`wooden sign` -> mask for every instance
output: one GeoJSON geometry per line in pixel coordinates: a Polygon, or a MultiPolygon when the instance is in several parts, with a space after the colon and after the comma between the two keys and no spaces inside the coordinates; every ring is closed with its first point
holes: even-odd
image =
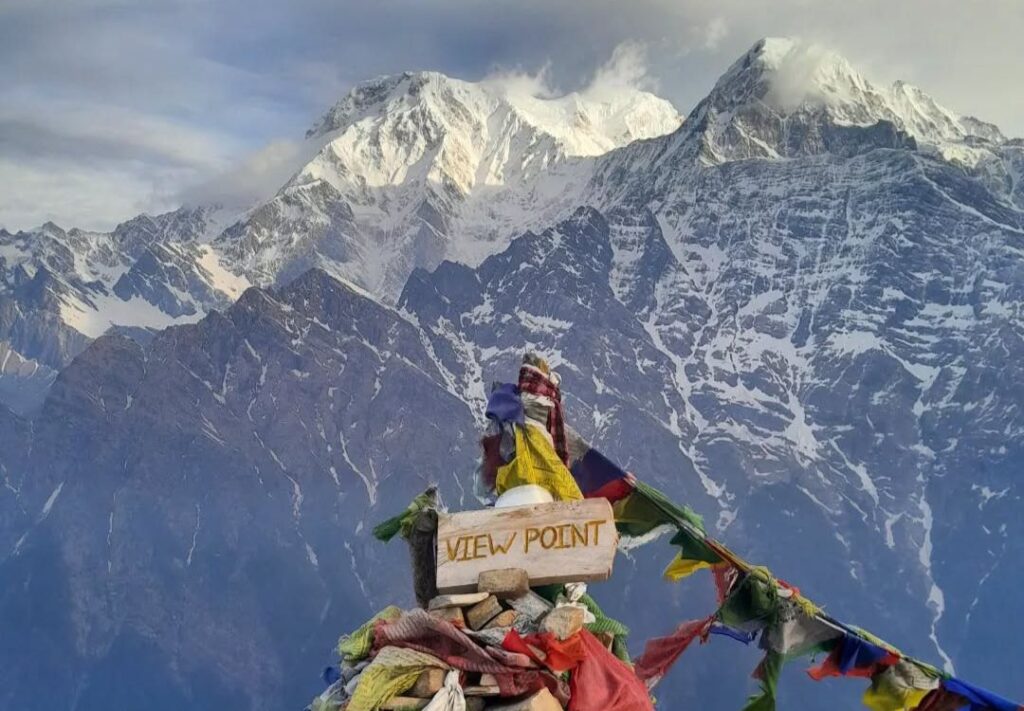
{"type": "Polygon", "coordinates": [[[531,586],[563,582],[605,580],[610,576],[618,539],[611,505],[605,498],[580,500],[439,515],[437,543],[437,587],[440,593],[475,592],[478,575],[487,570],[521,568],[528,572],[531,586]]]}

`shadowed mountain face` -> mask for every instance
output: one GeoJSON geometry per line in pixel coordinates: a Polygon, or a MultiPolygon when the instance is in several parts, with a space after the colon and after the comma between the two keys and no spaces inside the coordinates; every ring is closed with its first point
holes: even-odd
{"type": "Polygon", "coordinates": [[[318,272],[311,272],[277,295],[251,290],[224,315],[215,312],[198,325],[167,330],[144,347],[118,335],[100,339],[61,374],[44,409],[27,432],[20,422],[5,428],[4,452],[21,451],[5,464],[3,625],[21,632],[4,636],[4,707],[38,708],[42,698],[61,708],[212,708],[226,697],[231,707],[278,708],[305,698],[332,636],[397,587],[405,572],[391,550],[388,576],[375,572],[386,551],[360,535],[375,504],[404,502],[450,462],[469,461],[473,447],[473,419],[467,407],[444,388],[443,377],[415,327],[396,313],[360,296],[318,272]],[[45,667],[46,691],[30,682],[45,667]]]}
{"type": "MultiPolygon", "coordinates": [[[[751,560],[766,564],[836,616],[876,632],[907,651],[1010,696],[1024,697],[1014,659],[1024,627],[1012,614],[1024,558],[1019,471],[1024,430],[1024,221],[1017,192],[1021,147],[979,121],[955,116],[903,85],[877,90],[832,54],[819,56],[808,96],[780,96],[774,88],[799,58],[793,44],[769,40],[740,59],[677,132],[574,164],[570,207],[546,203],[545,226],[498,238],[484,256],[413,268],[395,304],[316,269],[277,289],[248,289],[234,305],[200,318],[207,305],[240,287],[211,255],[224,245],[194,244],[178,234],[191,220],[133,221],[139,257],[113,283],[197,322],[130,339],[116,334],[76,342],[63,321],[32,342],[40,314],[66,314],[68,299],[108,298],[103,286],[73,280],[54,255],[48,271],[18,272],[18,301],[0,301],[0,325],[54,357],[46,403],[31,419],[0,411],[0,704],[5,708],[300,708],[319,687],[316,676],[336,638],[385,604],[413,602],[405,551],[373,542],[367,530],[435,481],[451,508],[469,507],[480,417],[489,382],[514,378],[523,349],[543,350],[558,365],[572,424],[633,472],[704,514],[709,529],[751,560]],[[174,251],[153,245],[152,234],[173,234],[174,251]],[[220,285],[203,298],[182,298],[209,283],[220,285]]],[[[592,587],[606,611],[632,625],[634,645],[712,607],[711,583],[699,575],[675,587],[658,579],[672,552],[661,542],[619,557],[612,581],[592,587]]],[[[719,639],[691,651],[658,690],[666,708],[738,709],[749,692],[758,651],[719,639]]],[[[336,190],[327,192],[335,218],[294,204],[288,218],[328,227],[309,234],[319,248],[289,256],[296,273],[339,245],[346,223],[366,217],[336,190]]],[[[793,662],[780,689],[780,708],[857,708],[858,682],[811,683],[793,662]]],[[[102,239],[80,235],[94,275],[109,275],[102,239]]],[[[1,367],[30,368],[0,351],[1,367]]],[[[266,210],[289,206],[286,190],[266,210]]],[[[263,245],[250,230],[238,244],[263,245]]],[[[420,262],[406,253],[400,273],[420,262]]]]}

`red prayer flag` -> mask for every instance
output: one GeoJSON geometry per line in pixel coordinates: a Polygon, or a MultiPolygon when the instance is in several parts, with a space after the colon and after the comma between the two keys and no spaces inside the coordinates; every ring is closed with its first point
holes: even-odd
{"type": "Polygon", "coordinates": [[[669,636],[651,639],[646,643],[643,654],[635,661],[635,674],[650,688],[656,684],[689,646],[698,636],[706,637],[715,618],[713,614],[708,618],[688,621],[683,623],[669,636]]]}

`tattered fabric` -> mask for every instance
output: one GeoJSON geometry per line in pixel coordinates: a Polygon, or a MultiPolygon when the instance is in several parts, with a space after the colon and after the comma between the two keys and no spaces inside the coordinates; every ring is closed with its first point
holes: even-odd
{"type": "Polygon", "coordinates": [[[762,646],[780,653],[787,659],[806,655],[830,649],[844,633],[827,624],[817,617],[809,615],[797,602],[791,599],[783,599],[778,604],[775,622],[763,633],[762,646]]]}
{"type": "Polygon", "coordinates": [[[539,429],[532,425],[528,424],[524,426],[515,426],[516,453],[512,461],[498,468],[496,484],[496,490],[500,494],[514,487],[530,484],[538,485],[548,490],[556,500],[579,500],[584,497],[568,469],[558,457],[539,429]]]}
{"type": "Polygon", "coordinates": [[[1024,707],[1017,704],[989,691],[955,678],[949,678],[942,682],[943,688],[966,699],[969,704],[970,711],[1024,711],[1024,707]]]}
{"type": "Polygon", "coordinates": [[[529,365],[523,365],[520,370],[518,385],[519,392],[547,399],[553,404],[547,414],[546,428],[550,435],[556,453],[561,460],[563,464],[567,465],[569,461],[567,439],[565,429],[565,421],[561,398],[561,393],[558,385],[553,378],[543,372],[539,368],[529,365]]]}
{"type": "Polygon", "coordinates": [[[590,448],[578,459],[571,463],[570,471],[586,498],[605,498],[613,503],[631,494],[633,490],[630,475],[596,449],[590,448]]]}
{"type": "Polygon", "coordinates": [[[586,653],[581,635],[576,634],[565,640],[560,640],[551,633],[540,633],[522,636],[514,629],[510,629],[501,645],[507,650],[527,655],[539,664],[546,666],[556,673],[562,673],[574,669],[583,659],[586,653]]]}
{"type": "Polygon", "coordinates": [[[460,672],[452,670],[447,673],[443,687],[435,695],[423,711],[466,711],[466,704],[463,690],[460,684],[460,672]]]}
{"type": "Polygon", "coordinates": [[[670,582],[676,582],[687,577],[700,570],[712,568],[711,564],[705,561],[695,560],[686,558],[681,551],[669,564],[663,572],[663,577],[670,582]]]}
{"type": "Polygon", "coordinates": [[[616,657],[592,634],[584,629],[578,633],[584,649],[584,657],[569,677],[571,695],[567,707],[568,711],[653,711],[653,706],[645,685],[626,664],[616,657]]]}
{"type": "Polygon", "coordinates": [[[962,697],[945,689],[941,688],[930,691],[916,708],[915,711],[958,711],[970,703],[962,697]]]}
{"type": "Polygon", "coordinates": [[[775,623],[780,602],[777,588],[770,576],[764,569],[758,569],[758,573],[750,572],[735,586],[717,613],[719,620],[725,625],[744,631],[754,631],[764,627],[768,627],[775,623]]]}
{"type": "Polygon", "coordinates": [[[396,535],[401,533],[404,538],[408,536],[415,519],[422,511],[436,507],[436,487],[430,487],[424,493],[417,495],[405,510],[399,514],[375,526],[373,530],[374,537],[384,542],[388,542],[396,535]]]}
{"type": "Polygon", "coordinates": [[[753,673],[753,677],[759,680],[759,693],[749,698],[742,711],[775,711],[776,705],[778,681],[784,661],[784,656],[770,649],[766,654],[753,673]]]}
{"type": "Polygon", "coordinates": [[[351,663],[357,662],[367,657],[371,650],[374,640],[373,633],[378,621],[393,621],[402,616],[402,609],[392,605],[385,608],[376,614],[351,634],[342,636],[339,640],[337,647],[338,654],[345,661],[351,663]]]}
{"type": "MultiPolygon", "coordinates": [[[[463,632],[450,623],[432,616],[425,611],[419,609],[410,611],[394,622],[378,625],[375,634],[376,646],[391,645],[415,649],[438,657],[452,667],[460,670],[492,674],[496,679],[502,696],[515,696],[530,693],[544,687],[563,703],[568,699],[568,690],[564,682],[545,671],[535,668],[517,667],[498,661],[463,632]]],[[[495,649],[496,654],[506,650],[495,649]]]]}
{"type": "Polygon", "coordinates": [[[709,546],[705,539],[694,534],[687,528],[680,528],[669,543],[679,547],[680,551],[662,574],[666,579],[674,582],[686,577],[701,569],[706,569],[723,563],[721,556],[709,546]]]}
{"type": "Polygon", "coordinates": [[[629,634],[629,628],[619,621],[607,616],[593,598],[588,594],[583,594],[578,601],[585,606],[595,618],[595,622],[585,624],[585,628],[594,634],[609,634],[613,636],[612,653],[621,660],[628,663],[630,659],[626,644],[626,640],[629,634]]]}
{"type": "Polygon", "coordinates": [[[900,711],[917,708],[930,691],[938,687],[940,681],[908,661],[902,660],[896,664],[885,669],[873,677],[871,684],[865,692],[862,699],[865,706],[875,711],[900,711]]]}
{"type": "Polygon", "coordinates": [[[488,419],[492,419],[499,423],[514,423],[522,425],[525,421],[523,405],[518,388],[515,384],[508,383],[496,384],[492,389],[486,406],[485,415],[488,419]]]}
{"type": "Polygon", "coordinates": [[[386,646],[381,649],[359,677],[359,682],[345,711],[375,711],[384,703],[412,687],[422,672],[431,668],[447,669],[448,665],[433,655],[412,649],[393,646],[386,646]]]}
{"type": "Polygon", "coordinates": [[[691,527],[703,532],[703,523],[701,517],[686,507],[679,507],[668,499],[662,492],[638,479],[631,479],[634,489],[630,495],[613,504],[617,529],[623,536],[640,537],[663,525],[670,525],[676,528],[691,527]]]}
{"type": "Polygon", "coordinates": [[[717,622],[710,627],[710,634],[728,637],[744,644],[748,645],[755,640],[757,636],[757,632],[746,632],[734,629],[717,622]]]}
{"type": "Polygon", "coordinates": [[[715,618],[713,616],[703,619],[693,620],[681,623],[672,634],[664,637],[650,639],[646,644],[643,653],[635,661],[634,667],[636,675],[650,688],[656,685],[694,640],[709,633],[715,618]]]}
{"type": "Polygon", "coordinates": [[[888,667],[898,663],[900,659],[899,655],[887,649],[861,639],[851,634],[847,634],[840,641],[823,663],[817,667],[808,670],[808,675],[817,680],[833,676],[871,677],[888,667]]]}

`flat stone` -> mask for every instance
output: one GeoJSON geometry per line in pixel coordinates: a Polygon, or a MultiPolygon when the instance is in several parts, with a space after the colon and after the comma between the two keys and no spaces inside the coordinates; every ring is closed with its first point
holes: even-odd
{"type": "Polygon", "coordinates": [[[504,610],[486,624],[485,629],[496,628],[505,628],[512,627],[520,615],[514,610],[504,610]]]}
{"type": "Polygon", "coordinates": [[[479,591],[494,594],[500,601],[520,597],[529,591],[529,577],[526,570],[519,568],[509,568],[503,569],[489,570],[479,573],[477,585],[479,591]]]}
{"type": "Polygon", "coordinates": [[[486,626],[494,617],[501,613],[503,609],[497,598],[492,595],[465,611],[466,622],[471,629],[479,630],[486,626]]]}
{"type": "Polygon", "coordinates": [[[478,631],[474,631],[470,629],[465,630],[466,634],[479,643],[489,646],[501,647],[504,639],[507,634],[507,629],[499,628],[485,628],[478,631]]]}
{"type": "Polygon", "coordinates": [[[468,607],[479,603],[489,597],[489,593],[483,592],[472,593],[441,595],[431,599],[428,605],[428,610],[433,610],[454,607],[468,607]]]}
{"type": "Polygon", "coordinates": [[[445,620],[458,627],[465,627],[466,623],[462,608],[458,607],[445,607],[429,611],[429,614],[439,619],[445,620]]]}
{"type": "Polygon", "coordinates": [[[493,704],[489,704],[487,708],[505,711],[562,711],[562,706],[548,690],[545,688],[522,700],[503,703],[493,704]]]}
{"type": "Polygon", "coordinates": [[[484,711],[486,703],[483,697],[469,697],[465,699],[466,711],[484,711]]]}
{"type": "Polygon", "coordinates": [[[540,628],[541,632],[551,632],[558,640],[565,640],[577,633],[583,628],[584,620],[584,609],[573,606],[561,606],[554,609],[541,621],[540,628]]]}
{"type": "Polygon", "coordinates": [[[380,709],[387,711],[418,711],[426,707],[429,703],[430,699],[401,696],[395,696],[380,705],[380,709]]]}
{"type": "Polygon", "coordinates": [[[467,686],[463,688],[463,692],[466,697],[477,697],[500,696],[500,689],[497,685],[487,686],[478,685],[476,686],[467,686]]]}
{"type": "Polygon", "coordinates": [[[444,685],[446,672],[442,669],[438,668],[431,668],[422,672],[406,695],[413,697],[431,699],[444,685]]]}
{"type": "Polygon", "coordinates": [[[523,615],[528,619],[534,621],[538,621],[551,610],[553,606],[550,602],[531,590],[518,598],[508,599],[508,605],[523,615]]]}

